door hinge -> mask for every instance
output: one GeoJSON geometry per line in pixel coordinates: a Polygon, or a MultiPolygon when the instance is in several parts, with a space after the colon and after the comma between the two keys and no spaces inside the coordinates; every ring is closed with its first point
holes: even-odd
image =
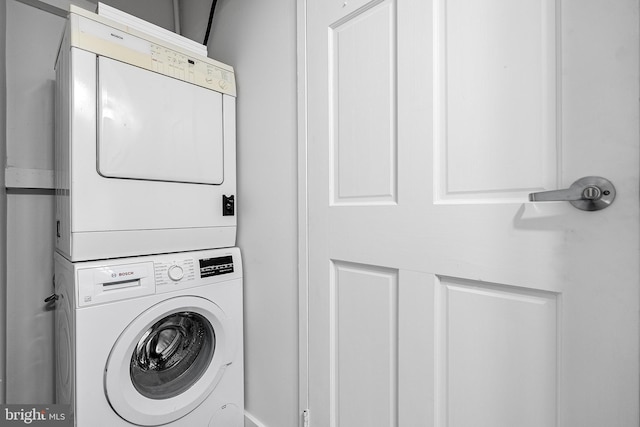
{"type": "Polygon", "coordinates": [[[310,418],[309,411],[310,410],[306,409],[302,412],[303,423],[303,427],[310,427],[310,418]]]}

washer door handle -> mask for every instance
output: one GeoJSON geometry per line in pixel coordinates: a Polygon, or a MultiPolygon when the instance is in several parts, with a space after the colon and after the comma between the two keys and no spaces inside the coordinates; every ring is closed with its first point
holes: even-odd
{"type": "Polygon", "coordinates": [[[616,192],[615,188],[611,182],[605,178],[594,176],[582,177],[576,181],[567,189],[538,192],[529,194],[529,201],[534,202],[559,201],[568,201],[576,208],[587,211],[595,211],[603,209],[612,204],[615,198],[616,192]]]}

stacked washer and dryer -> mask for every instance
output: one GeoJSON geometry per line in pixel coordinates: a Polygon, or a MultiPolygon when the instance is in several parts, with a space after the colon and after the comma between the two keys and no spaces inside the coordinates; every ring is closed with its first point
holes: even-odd
{"type": "Polygon", "coordinates": [[[235,247],[236,228],[235,195],[235,79],[232,67],[207,58],[206,47],[100,3],[97,14],[72,6],[56,62],[56,246],[55,263],[57,404],[70,404],[77,427],[166,426],[241,427],[244,419],[243,358],[242,262],[239,249],[235,247]]]}

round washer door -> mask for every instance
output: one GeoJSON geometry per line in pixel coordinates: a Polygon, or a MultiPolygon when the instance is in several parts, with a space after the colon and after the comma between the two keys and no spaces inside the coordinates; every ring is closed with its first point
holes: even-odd
{"type": "Polygon", "coordinates": [[[204,298],[189,296],[182,296],[163,301],[149,308],[131,322],[118,338],[108,358],[104,376],[106,397],[116,413],[125,420],[134,424],[149,426],[162,425],[176,420],[186,415],[203,402],[219,382],[227,365],[233,361],[234,349],[228,323],[223,311],[214,303],[204,298]]]}

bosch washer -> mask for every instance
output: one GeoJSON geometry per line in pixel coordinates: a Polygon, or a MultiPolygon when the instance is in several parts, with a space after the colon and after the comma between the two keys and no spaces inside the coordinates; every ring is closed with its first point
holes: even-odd
{"type": "Polygon", "coordinates": [[[242,427],[244,423],[242,287],[242,262],[238,247],[150,256],[72,263],[59,254],[55,255],[56,309],[57,402],[71,404],[76,425],[81,427],[158,426],[242,427]]]}

